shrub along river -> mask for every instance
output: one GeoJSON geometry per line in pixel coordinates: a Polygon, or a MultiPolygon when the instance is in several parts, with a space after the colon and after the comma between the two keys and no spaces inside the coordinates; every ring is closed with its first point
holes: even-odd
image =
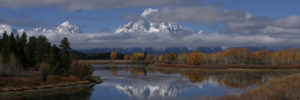
{"type": "Polygon", "coordinates": [[[220,70],[208,69],[200,71],[185,71],[179,70],[177,71],[165,69],[164,70],[152,68],[145,65],[116,64],[115,64],[103,64],[99,65],[93,65],[95,70],[92,76],[100,76],[103,81],[103,83],[95,85],[93,88],[85,89],[79,92],[68,94],[70,93],[64,93],[56,95],[48,96],[31,96],[25,99],[61,100],[110,100],[151,99],[157,100],[160,99],[167,99],[171,100],[178,99],[196,99],[211,98],[226,95],[237,95],[255,88],[269,80],[279,78],[293,73],[286,71],[282,72],[264,71],[229,71],[224,69],[220,70]]]}

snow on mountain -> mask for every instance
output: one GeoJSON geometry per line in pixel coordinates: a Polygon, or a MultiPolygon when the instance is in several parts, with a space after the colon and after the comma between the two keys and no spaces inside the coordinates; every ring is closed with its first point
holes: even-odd
{"type": "Polygon", "coordinates": [[[17,31],[10,26],[11,25],[4,24],[0,24],[0,34],[3,34],[6,30],[7,34],[10,34],[12,32],[16,33],[17,31]]]}
{"type": "Polygon", "coordinates": [[[125,76],[117,76],[113,77],[105,76],[102,78],[110,78],[110,80],[107,80],[100,85],[105,86],[112,86],[116,88],[119,91],[127,95],[133,99],[137,99],[138,100],[159,98],[166,97],[175,97],[181,92],[185,89],[190,87],[193,85],[189,83],[188,84],[187,80],[182,80],[175,77],[168,77],[152,76],[148,76],[146,80],[143,76],[133,76],[135,77],[123,75],[125,76]]]}
{"type": "Polygon", "coordinates": [[[35,28],[31,31],[34,33],[50,33],[65,34],[72,34],[81,33],[81,32],[78,26],[70,24],[68,21],[66,21],[64,22],[56,27],[57,28],[47,30],[46,28],[38,27],[39,28],[35,28]]]}
{"type": "Polygon", "coordinates": [[[141,15],[142,17],[146,17],[151,14],[157,13],[159,9],[154,9],[148,8],[145,10],[144,11],[141,15]]]}
{"type": "Polygon", "coordinates": [[[144,11],[141,15],[141,19],[136,21],[132,21],[125,25],[118,27],[115,31],[116,33],[120,33],[137,32],[143,32],[150,33],[155,32],[172,33],[176,33],[189,31],[191,31],[185,28],[184,28],[176,23],[164,22],[155,22],[151,21],[146,17],[153,14],[157,14],[158,10],[159,9],[153,9],[149,8],[145,10],[144,11]]]}
{"type": "Polygon", "coordinates": [[[0,24],[0,36],[6,31],[9,35],[12,31],[15,34],[23,34],[21,33],[26,32],[28,36],[33,36],[44,35],[49,37],[50,39],[51,37],[56,38],[59,34],[63,35],[70,34],[74,34],[81,33],[81,32],[78,26],[70,24],[68,21],[66,21],[64,22],[53,29],[48,29],[40,27],[35,28],[31,30],[26,30],[22,28],[17,30],[12,27],[12,26],[5,24],[0,24]]]}
{"type": "MultiPolygon", "coordinates": [[[[48,30],[44,28],[38,27],[39,28],[35,28],[34,27],[33,32],[40,33],[45,33],[49,31],[50,30],[48,30]]],[[[51,31],[52,31],[52,30],[51,29],[51,31]]]]}
{"type": "Polygon", "coordinates": [[[55,28],[54,32],[56,32],[62,34],[71,34],[80,33],[81,32],[78,26],[70,24],[68,21],[66,21],[64,22],[55,28]]]}
{"type": "Polygon", "coordinates": [[[196,33],[201,34],[205,33],[204,32],[203,30],[200,30],[196,33]]]}
{"type": "Polygon", "coordinates": [[[25,29],[21,28],[23,29],[18,29],[17,32],[20,33],[24,33],[25,31],[25,29]]]}

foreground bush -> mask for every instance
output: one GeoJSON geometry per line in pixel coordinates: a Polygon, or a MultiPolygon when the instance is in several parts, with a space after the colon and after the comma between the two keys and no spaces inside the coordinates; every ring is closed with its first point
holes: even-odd
{"type": "Polygon", "coordinates": [[[43,81],[47,81],[47,78],[49,74],[49,69],[50,71],[49,67],[49,64],[45,62],[42,62],[40,65],[39,69],[41,74],[41,76],[43,81]]]}
{"type": "Polygon", "coordinates": [[[77,76],[81,78],[83,78],[83,77],[92,75],[93,71],[93,70],[90,64],[88,63],[83,63],[73,62],[71,66],[70,65],[70,69],[71,75],[77,76]]]}

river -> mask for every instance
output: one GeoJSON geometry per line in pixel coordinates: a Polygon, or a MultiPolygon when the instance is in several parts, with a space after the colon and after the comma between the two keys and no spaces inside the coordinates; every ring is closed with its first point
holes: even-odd
{"type": "MultiPolygon", "coordinates": [[[[219,71],[209,70],[195,71],[191,72],[185,71],[174,71],[154,69],[145,65],[114,64],[100,64],[98,65],[93,65],[95,72],[94,70],[93,76],[100,76],[104,83],[98,84],[91,88],[80,92],[69,94],[62,94],[53,96],[41,97],[33,97],[34,99],[51,100],[152,100],[161,100],[159,99],[168,100],[183,100],[212,98],[225,95],[237,95],[255,88],[269,80],[285,76],[290,73],[257,72],[253,71],[249,72],[245,71],[239,72],[235,72],[224,70],[219,71]]],[[[29,97],[29,100],[33,99],[29,97]]]]}

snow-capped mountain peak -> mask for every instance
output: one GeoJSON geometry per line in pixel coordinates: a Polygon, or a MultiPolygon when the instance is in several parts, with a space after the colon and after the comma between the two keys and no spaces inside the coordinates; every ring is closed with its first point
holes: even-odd
{"type": "Polygon", "coordinates": [[[6,30],[7,34],[11,34],[9,33],[13,32],[15,33],[17,31],[10,26],[11,25],[5,24],[0,24],[0,34],[3,34],[6,30]]]}
{"type": "Polygon", "coordinates": [[[144,10],[142,14],[140,15],[145,18],[146,17],[151,14],[156,13],[157,13],[159,9],[146,8],[148,9],[144,10]]]}
{"type": "Polygon", "coordinates": [[[62,34],[69,34],[80,33],[80,31],[79,27],[71,24],[67,21],[64,22],[55,28],[54,32],[56,32],[62,34]]]}
{"type": "Polygon", "coordinates": [[[70,22],[68,21],[66,21],[61,24],[59,25],[62,26],[70,26],[70,22]]]}
{"type": "Polygon", "coordinates": [[[70,22],[66,21],[64,22],[56,27],[56,28],[52,30],[52,29],[47,30],[46,28],[38,27],[39,28],[34,28],[32,31],[35,33],[50,33],[65,34],[72,34],[81,33],[81,32],[78,26],[70,24],[70,22]]]}
{"type": "Polygon", "coordinates": [[[156,13],[160,10],[156,9],[153,9],[149,8],[145,10],[144,11],[141,15],[141,19],[139,20],[129,22],[129,23],[119,27],[114,31],[117,33],[121,33],[136,32],[140,32],[151,33],[156,32],[169,33],[173,33],[184,32],[191,31],[186,28],[184,28],[176,23],[164,22],[153,22],[150,20],[148,20],[147,16],[150,16],[148,15],[156,13]]]}
{"type": "Polygon", "coordinates": [[[24,33],[25,31],[25,29],[21,28],[23,29],[18,29],[17,32],[20,33],[24,33]]]}
{"type": "Polygon", "coordinates": [[[50,31],[44,28],[38,27],[39,28],[35,28],[34,27],[33,32],[40,33],[47,33],[45,32],[50,31]]]}

